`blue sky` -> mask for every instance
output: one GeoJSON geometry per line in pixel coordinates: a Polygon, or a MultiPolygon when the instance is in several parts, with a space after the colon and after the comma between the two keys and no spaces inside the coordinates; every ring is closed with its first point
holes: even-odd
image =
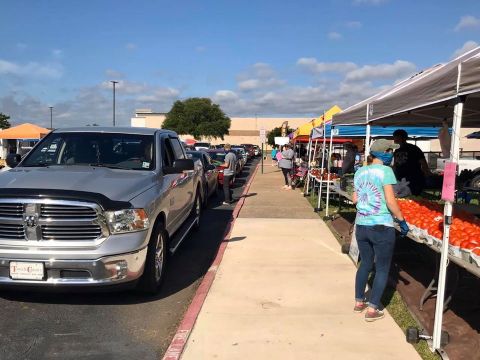
{"type": "Polygon", "coordinates": [[[373,0],[219,1],[106,1],[15,0],[2,2],[0,10],[0,112],[10,115],[14,123],[31,121],[45,125],[49,124],[49,106],[54,106],[55,126],[84,125],[89,123],[110,124],[112,111],[110,79],[120,81],[117,90],[117,122],[127,125],[137,108],[151,108],[155,111],[168,111],[175,100],[194,96],[211,97],[231,116],[264,116],[279,115],[297,117],[315,116],[334,104],[346,107],[419,70],[450,59],[457,53],[477,46],[480,41],[480,5],[477,0],[416,0],[373,0]]]}

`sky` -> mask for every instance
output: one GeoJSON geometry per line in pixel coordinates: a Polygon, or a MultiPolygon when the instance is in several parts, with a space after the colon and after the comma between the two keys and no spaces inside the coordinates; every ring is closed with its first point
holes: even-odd
{"type": "Polygon", "coordinates": [[[91,124],[110,125],[112,121],[112,79],[119,82],[116,86],[116,123],[129,126],[136,109],[150,108],[155,112],[168,112],[175,101],[193,97],[208,97],[221,106],[228,116],[259,116],[316,117],[335,103],[344,108],[368,97],[386,87],[423,69],[450,59],[480,44],[480,3],[476,0],[263,0],[249,1],[179,0],[175,1],[127,0],[5,0],[0,3],[0,112],[9,115],[13,124],[32,122],[45,126],[50,126],[50,106],[53,106],[53,127],[80,126],[91,124]]]}

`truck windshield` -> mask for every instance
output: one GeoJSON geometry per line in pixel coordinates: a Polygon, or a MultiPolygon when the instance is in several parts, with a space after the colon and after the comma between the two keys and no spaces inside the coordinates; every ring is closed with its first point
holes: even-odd
{"type": "Polygon", "coordinates": [[[112,168],[132,170],[153,170],[155,167],[155,160],[154,135],[149,135],[87,132],[77,133],[51,133],[36,147],[30,152],[21,165],[25,167],[48,166],[60,165],[65,166],[71,166],[80,165],[110,167],[112,168]]]}

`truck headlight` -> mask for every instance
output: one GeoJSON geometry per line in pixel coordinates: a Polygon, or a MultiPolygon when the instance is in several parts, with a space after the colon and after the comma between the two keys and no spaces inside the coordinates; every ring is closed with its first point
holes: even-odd
{"type": "Polygon", "coordinates": [[[126,210],[110,211],[106,212],[106,218],[111,234],[139,231],[147,229],[150,225],[148,217],[144,209],[124,209],[126,210]]]}

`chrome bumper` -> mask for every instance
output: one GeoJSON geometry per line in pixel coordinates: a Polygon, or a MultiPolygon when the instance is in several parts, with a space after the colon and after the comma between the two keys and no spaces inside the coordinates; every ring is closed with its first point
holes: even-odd
{"type": "Polygon", "coordinates": [[[125,283],[133,281],[137,279],[142,275],[146,258],[147,248],[135,252],[103,257],[95,260],[66,260],[44,259],[46,260],[32,259],[0,258],[0,285],[19,285],[56,287],[67,286],[88,286],[109,285],[125,283]],[[35,262],[42,262],[45,267],[45,276],[44,280],[19,280],[10,278],[10,261],[35,262]]]}

